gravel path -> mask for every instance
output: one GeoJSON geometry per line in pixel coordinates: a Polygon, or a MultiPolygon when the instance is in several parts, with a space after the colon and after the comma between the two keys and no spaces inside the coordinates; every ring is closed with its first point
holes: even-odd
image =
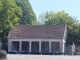
{"type": "Polygon", "coordinates": [[[80,56],[76,55],[74,56],[62,55],[28,55],[22,54],[24,55],[20,54],[8,54],[7,56],[8,60],[80,60],[80,56]]]}

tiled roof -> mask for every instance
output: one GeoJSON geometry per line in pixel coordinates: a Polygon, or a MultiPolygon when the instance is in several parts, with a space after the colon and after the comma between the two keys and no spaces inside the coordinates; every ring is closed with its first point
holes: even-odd
{"type": "Polygon", "coordinates": [[[12,29],[10,31],[8,35],[8,38],[15,39],[13,38],[22,39],[63,39],[65,27],[65,25],[14,25],[12,29]]]}

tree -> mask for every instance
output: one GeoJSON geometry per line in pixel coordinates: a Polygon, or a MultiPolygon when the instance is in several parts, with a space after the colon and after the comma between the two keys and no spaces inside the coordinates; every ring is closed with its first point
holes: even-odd
{"type": "Polygon", "coordinates": [[[37,20],[36,25],[42,25],[40,21],[38,21],[37,20]]]}
{"type": "Polygon", "coordinates": [[[48,13],[50,12],[48,12],[44,13],[39,16],[42,21],[45,25],[58,24],[66,24],[70,25],[76,23],[77,22],[76,18],[70,16],[63,11],[58,11],[57,13],[53,12],[48,13]]]}
{"type": "Polygon", "coordinates": [[[18,24],[18,21],[21,19],[17,17],[20,16],[22,16],[21,8],[20,7],[16,7],[18,6],[16,5],[14,0],[0,0],[0,41],[7,41],[7,36],[10,29],[13,25],[14,24],[18,24]],[[17,16],[17,15],[18,15],[18,16],[17,16]]]}
{"type": "Polygon", "coordinates": [[[17,5],[17,6],[22,8],[22,12],[23,16],[21,18],[19,15],[20,19],[19,24],[31,25],[35,25],[37,21],[35,13],[34,13],[30,4],[28,0],[15,0],[17,5]]]}
{"type": "Polygon", "coordinates": [[[77,45],[80,45],[80,24],[75,24],[71,26],[69,24],[68,29],[68,33],[67,38],[68,36],[67,41],[67,45],[74,43],[73,42],[77,45]]]}

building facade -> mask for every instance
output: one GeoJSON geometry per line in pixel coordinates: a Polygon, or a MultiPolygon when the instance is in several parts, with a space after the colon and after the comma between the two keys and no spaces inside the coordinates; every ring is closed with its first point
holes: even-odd
{"type": "Polygon", "coordinates": [[[8,52],[27,52],[32,53],[30,52],[39,53],[65,53],[66,51],[66,44],[67,30],[67,25],[14,25],[12,29],[10,31],[8,35],[8,52]]]}

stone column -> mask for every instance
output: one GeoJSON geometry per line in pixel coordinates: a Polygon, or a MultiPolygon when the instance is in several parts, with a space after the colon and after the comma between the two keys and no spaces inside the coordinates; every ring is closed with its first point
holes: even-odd
{"type": "Polygon", "coordinates": [[[64,52],[66,52],[66,40],[64,43],[64,52]]]}
{"type": "Polygon", "coordinates": [[[9,38],[8,43],[8,52],[12,52],[12,42],[9,38]]]}
{"type": "Polygon", "coordinates": [[[60,52],[63,53],[64,53],[64,41],[62,39],[60,42],[60,52]]]}
{"type": "Polygon", "coordinates": [[[49,42],[49,53],[51,53],[51,42],[49,42]]]}
{"type": "Polygon", "coordinates": [[[75,53],[75,45],[73,41],[72,49],[72,53],[75,53]]]}
{"type": "Polygon", "coordinates": [[[29,41],[29,52],[31,52],[31,41],[29,41]]]}
{"type": "Polygon", "coordinates": [[[19,41],[20,45],[19,43],[19,52],[21,52],[22,46],[22,41],[19,41]]]}
{"type": "Polygon", "coordinates": [[[2,43],[2,42],[0,42],[0,49],[1,51],[2,43]]]}
{"type": "Polygon", "coordinates": [[[39,51],[41,54],[41,41],[39,41],[39,51]]]}

